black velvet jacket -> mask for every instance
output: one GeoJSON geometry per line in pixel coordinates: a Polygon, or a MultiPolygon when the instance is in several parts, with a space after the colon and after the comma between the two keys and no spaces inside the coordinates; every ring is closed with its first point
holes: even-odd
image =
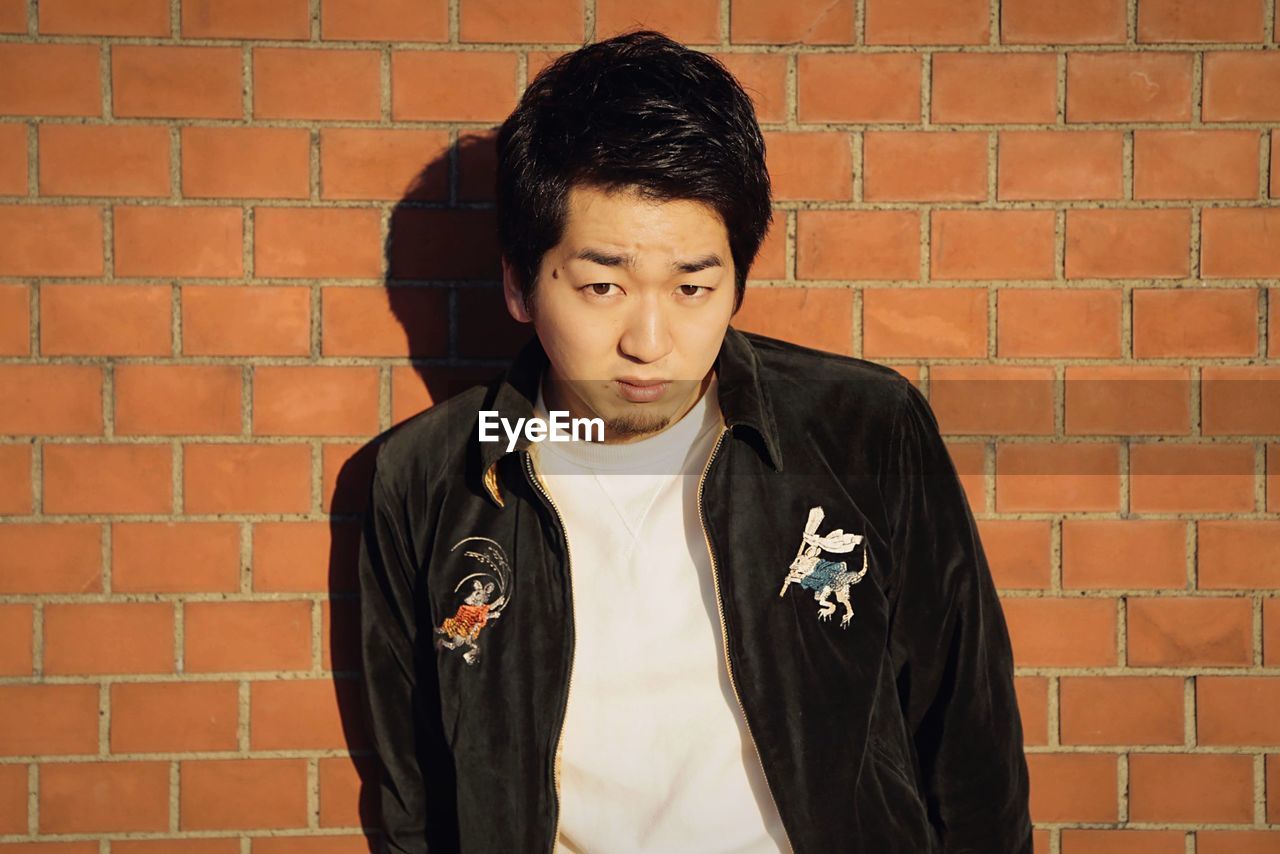
{"type": "MultiPolygon", "coordinates": [[[[969,506],[928,402],[914,386],[888,367],[729,328],[716,363],[724,429],[701,476],[700,510],[712,564],[728,668],[770,789],[794,851],[868,854],[1031,854],[1029,786],[1006,622],[969,506]]],[[[379,447],[360,549],[363,661],[372,739],[383,766],[379,798],[390,851],[551,852],[558,822],[558,753],[575,647],[570,573],[593,571],[573,564],[558,513],[534,471],[526,438],[516,447],[478,440],[478,410],[496,410],[507,419],[530,417],[546,355],[535,336],[503,376],[412,417],[389,433],[379,447]]]]}

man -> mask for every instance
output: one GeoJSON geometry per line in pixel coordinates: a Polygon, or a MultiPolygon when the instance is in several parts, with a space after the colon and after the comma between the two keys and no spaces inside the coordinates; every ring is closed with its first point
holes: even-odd
{"type": "Polygon", "coordinates": [[[589,45],[563,57],[535,79],[499,134],[498,203],[506,306],[537,332],[503,376],[411,418],[385,438],[378,451],[360,557],[363,651],[373,741],[384,767],[380,791],[385,837],[392,851],[688,851],[1030,854],[1028,783],[1007,629],[970,508],[926,399],[889,367],[741,332],[729,326],[772,214],[764,145],[749,99],[719,63],[648,30],[589,45]],[[557,410],[598,422],[602,441],[557,442],[527,426],[557,410]],[[509,435],[485,437],[484,412],[502,421],[509,435]]]}

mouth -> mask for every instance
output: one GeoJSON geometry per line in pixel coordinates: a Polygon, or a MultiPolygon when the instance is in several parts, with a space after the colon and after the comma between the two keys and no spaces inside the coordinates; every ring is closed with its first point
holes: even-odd
{"type": "Polygon", "coordinates": [[[666,380],[642,380],[635,378],[615,379],[618,389],[624,398],[631,402],[641,403],[654,401],[662,397],[671,381],[666,380]]]}

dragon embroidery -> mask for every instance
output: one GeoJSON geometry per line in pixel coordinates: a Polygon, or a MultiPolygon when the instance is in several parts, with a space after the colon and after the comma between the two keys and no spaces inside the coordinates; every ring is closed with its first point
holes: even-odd
{"type": "Polygon", "coordinates": [[[854,613],[850,598],[850,586],[860,581],[867,572],[868,564],[866,549],[864,545],[862,567],[856,571],[849,570],[846,561],[833,562],[820,557],[823,551],[840,554],[850,552],[865,539],[862,535],[846,533],[840,528],[821,536],[816,533],[826,515],[822,507],[817,506],[810,509],[798,552],[791,564],[779,596],[784,596],[789,586],[798,582],[802,588],[813,591],[815,600],[819,603],[818,619],[828,621],[838,606],[827,598],[834,593],[836,600],[846,608],[839,625],[846,629],[854,613]]]}
{"type": "Polygon", "coordinates": [[[465,550],[464,555],[476,561],[482,568],[463,577],[454,588],[455,593],[469,581],[473,585],[452,617],[445,618],[440,626],[435,627],[437,649],[455,649],[464,644],[467,648],[462,657],[466,664],[475,665],[481,652],[477,641],[481,630],[492,621],[498,619],[510,600],[511,574],[505,552],[496,542],[488,538],[473,536],[461,540],[451,548],[451,552],[468,542],[477,542],[485,544],[465,550]],[[496,589],[497,597],[491,599],[496,589]]]}

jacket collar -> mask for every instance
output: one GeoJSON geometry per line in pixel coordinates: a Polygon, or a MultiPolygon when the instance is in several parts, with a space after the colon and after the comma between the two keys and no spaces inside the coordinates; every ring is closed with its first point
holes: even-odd
{"type": "MultiPolygon", "coordinates": [[[[731,326],[727,330],[715,363],[717,374],[719,403],[727,428],[732,429],[741,426],[751,428],[759,440],[758,450],[775,471],[782,471],[782,462],[773,410],[761,376],[759,358],[748,336],[731,326]]],[[[548,357],[535,334],[518,353],[506,371],[487,391],[481,408],[498,412],[499,417],[511,421],[532,417],[540,379],[548,363],[548,357]]],[[[513,450],[508,453],[506,439],[496,442],[479,442],[477,423],[470,432],[471,458],[478,459],[477,478],[487,497],[499,508],[505,504],[497,479],[497,463],[505,455],[526,450],[530,442],[522,433],[513,450]]]]}

